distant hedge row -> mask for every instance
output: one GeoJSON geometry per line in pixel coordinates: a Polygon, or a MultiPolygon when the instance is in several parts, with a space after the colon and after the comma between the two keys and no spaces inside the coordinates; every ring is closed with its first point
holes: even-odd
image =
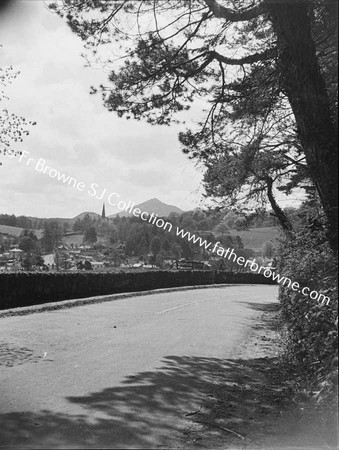
{"type": "Polygon", "coordinates": [[[275,284],[270,280],[261,275],[250,273],[230,273],[210,271],[152,271],[136,273],[94,273],[90,272],[68,273],[18,273],[0,274],[0,309],[5,309],[40,304],[50,302],[126,292],[144,291],[154,289],[186,286],[231,283],[260,284],[275,284]]]}

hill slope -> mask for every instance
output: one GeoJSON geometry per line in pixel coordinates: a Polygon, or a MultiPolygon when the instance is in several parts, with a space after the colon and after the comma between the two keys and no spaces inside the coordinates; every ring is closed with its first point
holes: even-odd
{"type": "MultiPolygon", "coordinates": [[[[12,235],[18,237],[20,237],[22,233],[24,230],[24,228],[11,226],[7,225],[0,225],[0,233],[12,235]]],[[[28,231],[33,231],[37,238],[40,239],[42,236],[42,230],[32,230],[34,229],[28,231]]]]}
{"type": "Polygon", "coordinates": [[[81,220],[87,215],[91,218],[93,219],[101,217],[98,213],[90,212],[84,212],[79,214],[72,219],[70,220],[75,220],[79,219],[81,220]]]}
{"type": "Polygon", "coordinates": [[[234,230],[230,230],[231,234],[240,236],[243,242],[245,248],[249,248],[259,252],[262,248],[265,242],[270,241],[273,243],[280,237],[281,233],[280,229],[277,227],[264,227],[262,228],[251,228],[247,230],[240,231],[234,230]]]}

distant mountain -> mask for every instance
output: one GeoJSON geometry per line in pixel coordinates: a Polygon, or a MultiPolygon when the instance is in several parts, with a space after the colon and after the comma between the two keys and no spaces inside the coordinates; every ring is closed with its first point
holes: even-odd
{"type": "MultiPolygon", "coordinates": [[[[0,233],[6,233],[11,235],[20,236],[24,229],[30,229],[34,231],[39,239],[40,238],[45,221],[51,222],[52,221],[56,221],[61,227],[68,226],[69,231],[78,219],[81,220],[87,215],[92,219],[98,219],[102,215],[94,212],[83,212],[72,218],[40,218],[28,216],[19,216],[19,219],[26,218],[28,222],[20,227],[16,226],[2,225],[0,222],[0,233]]],[[[131,201],[131,205],[134,209],[138,207],[141,211],[156,214],[161,217],[167,217],[172,213],[182,214],[184,211],[174,205],[170,205],[160,201],[156,198],[154,198],[133,206],[131,201]]],[[[108,216],[109,217],[132,217],[131,213],[122,210],[121,212],[108,216]]]]}
{"type": "MultiPolygon", "coordinates": [[[[162,217],[168,217],[172,213],[182,214],[184,211],[174,205],[170,205],[162,202],[156,198],[154,198],[134,206],[134,209],[138,208],[143,211],[150,213],[154,213],[162,217]]],[[[110,216],[108,217],[130,217],[133,215],[128,212],[123,211],[110,216]]]]}

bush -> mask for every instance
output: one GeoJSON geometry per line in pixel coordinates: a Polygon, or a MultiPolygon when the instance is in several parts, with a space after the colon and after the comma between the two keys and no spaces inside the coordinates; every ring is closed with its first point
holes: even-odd
{"type": "Polygon", "coordinates": [[[321,227],[314,229],[311,222],[302,225],[298,225],[292,236],[281,245],[279,251],[280,260],[279,267],[279,273],[299,282],[300,286],[307,287],[331,298],[329,305],[322,305],[298,292],[294,292],[290,288],[280,287],[280,299],[283,319],[286,325],[287,331],[286,354],[289,362],[297,368],[303,380],[310,389],[321,386],[331,390],[333,386],[332,380],[337,367],[338,355],[337,311],[338,303],[337,276],[337,261],[334,257],[326,239],[325,232],[321,227]]]}

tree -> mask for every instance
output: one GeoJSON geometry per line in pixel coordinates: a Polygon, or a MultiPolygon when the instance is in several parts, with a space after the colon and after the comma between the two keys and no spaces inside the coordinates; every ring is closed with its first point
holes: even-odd
{"type": "Polygon", "coordinates": [[[22,265],[24,269],[24,270],[28,271],[32,270],[33,265],[36,266],[40,267],[44,267],[45,266],[44,261],[41,255],[33,254],[30,253],[26,254],[22,261],[22,265]]]}
{"type": "Polygon", "coordinates": [[[136,235],[132,235],[127,238],[126,245],[125,249],[126,255],[133,256],[134,254],[137,243],[137,237],[136,235]]]}
{"type": "Polygon", "coordinates": [[[84,269],[87,270],[93,270],[92,264],[89,262],[91,261],[85,260],[84,265],[84,269]]]}
{"type": "Polygon", "coordinates": [[[18,226],[17,222],[17,218],[16,216],[12,214],[13,215],[2,214],[0,217],[0,223],[4,225],[14,226],[18,226]]]}
{"type": "Polygon", "coordinates": [[[80,231],[84,233],[91,227],[94,225],[94,220],[95,219],[91,218],[89,214],[86,214],[85,216],[81,218],[77,218],[77,219],[73,225],[73,230],[76,231],[80,231]]]}
{"type": "Polygon", "coordinates": [[[240,236],[238,235],[237,234],[234,238],[234,242],[235,248],[240,249],[244,249],[244,245],[242,240],[240,236]]]}
{"type": "Polygon", "coordinates": [[[172,223],[173,226],[178,226],[179,224],[179,214],[174,212],[171,212],[168,217],[169,222],[172,223]]]}
{"type": "Polygon", "coordinates": [[[22,261],[22,266],[25,271],[31,271],[32,269],[33,262],[33,258],[31,254],[26,254],[22,261]]]}
{"type": "Polygon", "coordinates": [[[46,253],[47,252],[53,252],[61,242],[63,234],[63,232],[57,221],[45,221],[44,227],[43,229],[42,246],[46,253]]]}
{"type": "MultiPolygon", "coordinates": [[[[9,157],[18,156],[21,152],[16,149],[17,143],[22,142],[25,136],[29,135],[28,127],[36,125],[36,122],[27,121],[24,117],[9,112],[6,106],[2,106],[0,109],[0,154],[8,155],[9,157]]],[[[3,104],[8,98],[5,93],[5,88],[14,81],[20,72],[14,70],[12,66],[5,68],[0,68],[0,102],[3,104]]],[[[2,165],[1,161],[0,165],[2,165]]]]}
{"type": "Polygon", "coordinates": [[[118,240],[117,235],[117,234],[116,230],[112,230],[109,236],[109,240],[110,244],[116,244],[118,240]]]}
{"type": "Polygon", "coordinates": [[[73,231],[82,231],[82,228],[80,219],[79,218],[74,222],[73,227],[73,231]]]}
{"type": "Polygon", "coordinates": [[[120,265],[122,260],[126,258],[124,258],[124,253],[121,249],[116,246],[112,246],[109,251],[109,255],[113,262],[115,267],[119,266],[120,265]]]}
{"type": "Polygon", "coordinates": [[[263,244],[262,252],[262,256],[265,258],[272,258],[274,254],[273,246],[271,242],[269,241],[268,241],[263,244]]]}
{"type": "Polygon", "coordinates": [[[239,216],[234,222],[234,228],[238,231],[244,230],[248,228],[248,221],[246,217],[244,216],[239,216]]]}
{"type": "Polygon", "coordinates": [[[223,222],[221,222],[215,227],[214,231],[218,234],[224,235],[229,234],[230,234],[229,228],[227,224],[223,222]]]}
{"type": "Polygon", "coordinates": [[[147,254],[148,246],[147,246],[145,238],[142,236],[141,237],[137,242],[135,247],[134,254],[137,256],[143,256],[147,254]]]}
{"type": "Polygon", "coordinates": [[[189,243],[184,240],[182,240],[180,244],[181,250],[181,254],[184,258],[188,259],[192,257],[193,253],[192,249],[189,243]]]}
{"type": "Polygon", "coordinates": [[[164,258],[162,254],[160,253],[158,253],[155,257],[155,262],[158,267],[162,269],[164,264],[164,258]]]}
{"type": "Polygon", "coordinates": [[[38,249],[37,242],[36,238],[35,240],[28,236],[24,236],[20,238],[19,243],[19,248],[25,252],[28,253],[33,253],[37,251],[38,249]]]}
{"type": "Polygon", "coordinates": [[[97,235],[95,227],[92,226],[86,230],[84,235],[84,239],[83,239],[85,243],[94,244],[96,241],[97,243],[97,235]]]}
{"type": "Polygon", "coordinates": [[[167,240],[169,239],[165,239],[163,243],[162,244],[162,249],[165,256],[166,254],[166,256],[170,253],[171,249],[171,243],[167,240]]]}
{"type": "MultiPolygon", "coordinates": [[[[111,68],[108,85],[92,89],[92,93],[101,92],[106,107],[121,117],[143,119],[153,124],[167,124],[178,119],[177,113],[188,109],[197,96],[210,101],[206,117],[200,124],[200,131],[181,133],[180,139],[185,151],[206,163],[221,152],[235,159],[240,150],[228,144],[239,137],[239,130],[243,130],[243,138],[239,145],[244,147],[243,158],[247,155],[257,159],[253,176],[262,192],[267,183],[269,199],[275,208],[272,186],[277,176],[292,187],[307,175],[316,187],[328,222],[328,237],[333,249],[338,249],[337,233],[338,217],[337,199],[337,129],[335,92],[337,88],[336,63],[337,3],[329,0],[295,0],[291,1],[263,0],[250,5],[246,1],[186,0],[170,2],[144,0],[103,2],[64,0],[63,4],[55,3],[49,6],[66,19],[71,29],[86,42],[86,47],[97,60],[106,56],[105,68],[111,68]],[[270,145],[272,125],[278,131],[281,126],[284,130],[283,136],[270,145]],[[107,45],[114,41],[114,53],[119,46],[123,53],[117,56],[113,53],[107,57],[107,45]],[[288,123],[292,125],[293,133],[287,133],[288,123]],[[100,54],[100,44],[105,44],[105,51],[100,54]],[[213,142],[213,147],[199,143],[213,142]],[[257,150],[251,151],[253,141],[257,150]],[[265,154],[272,155],[271,159],[266,159],[265,154]]],[[[289,224],[281,213],[278,217],[288,229],[289,224]]],[[[243,180],[245,185],[252,182],[247,175],[243,180]]]]}
{"type": "Polygon", "coordinates": [[[44,260],[41,255],[35,255],[34,258],[34,264],[37,266],[43,267],[45,265],[44,260]]]}
{"type": "Polygon", "coordinates": [[[236,218],[237,220],[238,214],[231,210],[227,212],[223,219],[223,223],[224,223],[229,227],[227,228],[231,229],[235,226],[234,225],[236,218]]]}
{"type": "Polygon", "coordinates": [[[192,230],[196,229],[196,223],[194,219],[189,215],[184,215],[181,221],[181,226],[186,229],[192,230]]]}
{"type": "Polygon", "coordinates": [[[228,233],[228,234],[219,235],[216,239],[220,242],[220,245],[224,248],[236,248],[237,246],[232,236],[228,233]]]}
{"type": "Polygon", "coordinates": [[[209,220],[204,219],[196,223],[197,229],[202,231],[206,231],[210,229],[210,225],[208,221],[209,220]]]}
{"type": "Polygon", "coordinates": [[[85,269],[84,264],[84,262],[82,261],[77,261],[76,264],[77,270],[81,270],[85,269]]]}
{"type": "Polygon", "coordinates": [[[181,255],[181,247],[176,243],[175,242],[172,246],[172,247],[171,251],[175,260],[176,260],[180,259],[181,255]]]}
{"type": "MultiPolygon", "coordinates": [[[[287,216],[277,202],[274,193],[274,184],[290,193],[298,184],[294,181],[306,178],[305,171],[302,173],[301,162],[297,168],[296,163],[286,159],[286,150],[279,148],[269,154],[262,149],[263,141],[259,140],[247,145],[242,145],[240,150],[233,145],[227,148],[223,148],[211,157],[202,153],[200,157],[208,169],[204,175],[204,184],[207,194],[224,199],[226,197],[229,201],[229,207],[241,203],[245,204],[253,199],[258,204],[264,204],[267,198],[284,231],[290,231],[292,226],[287,216]]],[[[232,226],[235,224],[235,220],[231,220],[232,226]]]]}
{"type": "Polygon", "coordinates": [[[150,240],[149,235],[149,231],[148,227],[143,224],[136,222],[137,223],[132,223],[130,227],[128,227],[128,234],[126,242],[126,255],[144,256],[147,252],[149,247],[150,240]]]}
{"type": "Polygon", "coordinates": [[[161,241],[159,237],[155,236],[151,241],[150,245],[150,249],[154,256],[156,256],[159,252],[161,248],[161,241]]]}

